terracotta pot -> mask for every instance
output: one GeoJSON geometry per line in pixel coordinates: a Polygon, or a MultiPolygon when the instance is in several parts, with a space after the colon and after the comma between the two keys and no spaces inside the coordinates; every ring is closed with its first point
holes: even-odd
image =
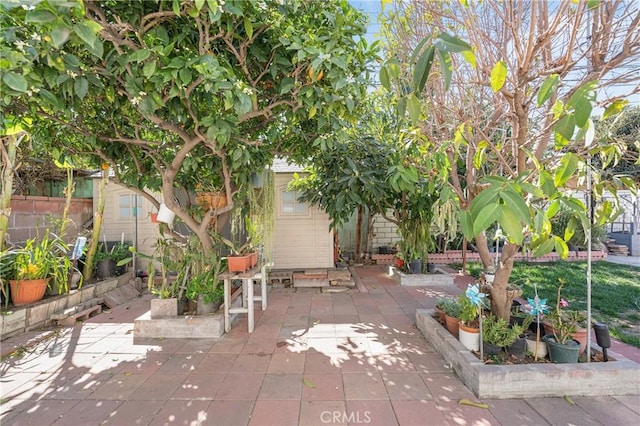
{"type": "Polygon", "coordinates": [[[10,280],[11,299],[14,306],[21,306],[30,304],[41,300],[44,296],[49,278],[43,278],[45,279],[25,280],[10,280]]]}
{"type": "Polygon", "coordinates": [[[196,203],[208,209],[214,209],[221,208],[227,205],[227,200],[225,195],[221,192],[201,192],[196,195],[196,203]]]}
{"type": "Polygon", "coordinates": [[[445,325],[448,331],[456,337],[460,336],[459,335],[459,319],[451,316],[445,315],[445,325]]]}
{"type": "Polygon", "coordinates": [[[435,307],[436,314],[439,321],[444,324],[445,322],[445,314],[443,310],[438,307],[435,307]]]}
{"type": "Polygon", "coordinates": [[[150,215],[151,223],[157,224],[160,223],[157,219],[158,215],[157,213],[151,213],[150,215]]]}
{"type": "Polygon", "coordinates": [[[252,253],[244,256],[227,256],[228,266],[228,272],[245,272],[251,268],[252,253]]]}
{"type": "Polygon", "coordinates": [[[580,352],[578,353],[582,354],[585,351],[587,342],[587,334],[588,330],[584,328],[579,328],[572,336],[572,338],[580,343],[580,352]]]}

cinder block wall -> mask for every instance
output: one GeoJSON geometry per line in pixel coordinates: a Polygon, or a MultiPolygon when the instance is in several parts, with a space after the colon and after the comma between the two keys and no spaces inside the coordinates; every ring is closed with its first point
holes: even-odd
{"type": "Polygon", "coordinates": [[[374,216],[373,234],[372,244],[373,254],[378,254],[378,247],[383,246],[394,246],[401,238],[397,231],[397,226],[390,222],[380,215],[374,216]]]}
{"type": "MultiPolygon", "coordinates": [[[[9,217],[8,234],[8,239],[11,244],[22,244],[27,240],[43,233],[51,225],[50,216],[60,218],[63,213],[65,198],[37,196],[12,196],[11,203],[11,213],[9,217]]],[[[90,219],[93,214],[93,202],[91,198],[73,198],[69,214],[72,223],[67,227],[66,238],[68,243],[73,243],[85,222],[90,219]]]]}

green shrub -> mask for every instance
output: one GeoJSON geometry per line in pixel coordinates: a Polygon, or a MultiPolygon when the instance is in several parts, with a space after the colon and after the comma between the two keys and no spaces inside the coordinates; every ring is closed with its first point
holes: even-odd
{"type": "MultiPolygon", "coordinates": [[[[574,215],[572,211],[566,207],[562,207],[555,216],[551,218],[552,232],[553,234],[564,238],[565,230],[570,220],[574,215]]],[[[573,246],[582,250],[586,250],[587,246],[586,236],[583,228],[579,223],[575,228],[574,234],[567,243],[569,246],[573,246]]],[[[592,248],[597,249],[599,245],[605,241],[606,237],[606,230],[605,226],[600,226],[594,225],[592,228],[592,248]]]]}

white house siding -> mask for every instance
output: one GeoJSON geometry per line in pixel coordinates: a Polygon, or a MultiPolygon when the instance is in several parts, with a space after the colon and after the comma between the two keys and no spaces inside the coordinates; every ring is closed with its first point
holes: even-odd
{"type": "MultiPolygon", "coordinates": [[[[119,195],[134,194],[134,192],[121,185],[109,182],[106,188],[105,210],[100,238],[101,243],[105,240],[110,241],[116,241],[135,242],[136,228],[136,217],[121,218],[119,214],[119,195]]],[[[137,220],[137,245],[137,249],[139,252],[151,255],[155,249],[154,245],[159,235],[158,228],[158,224],[151,223],[150,214],[157,212],[150,202],[139,195],[140,205],[137,220]]],[[[137,261],[136,269],[145,269],[147,263],[145,259],[139,258],[137,261]]],[[[96,210],[98,199],[98,186],[97,181],[94,187],[94,211],[96,210]]]]}
{"type": "Polygon", "coordinates": [[[277,173],[275,178],[276,192],[276,217],[274,233],[274,269],[283,269],[333,268],[333,258],[333,232],[329,230],[329,218],[327,214],[315,207],[308,205],[308,213],[300,215],[283,215],[283,199],[282,195],[292,177],[292,173],[277,173]]]}

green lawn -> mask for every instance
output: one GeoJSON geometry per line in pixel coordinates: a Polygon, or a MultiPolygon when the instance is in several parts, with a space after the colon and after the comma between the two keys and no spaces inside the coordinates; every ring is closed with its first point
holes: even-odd
{"type": "MultiPolygon", "coordinates": [[[[640,268],[632,267],[600,261],[592,263],[592,316],[594,320],[607,324],[613,337],[640,348],[640,268]]],[[[569,304],[568,309],[577,309],[586,310],[587,291],[586,286],[586,262],[560,262],[547,263],[516,263],[510,282],[522,287],[524,299],[534,297],[534,283],[537,284],[539,297],[548,299],[547,304],[553,309],[555,305],[558,278],[566,279],[561,295],[569,304]]],[[[479,263],[471,263],[468,269],[472,276],[478,276],[482,268],[479,263]]],[[[458,269],[462,266],[456,265],[458,269]]]]}

